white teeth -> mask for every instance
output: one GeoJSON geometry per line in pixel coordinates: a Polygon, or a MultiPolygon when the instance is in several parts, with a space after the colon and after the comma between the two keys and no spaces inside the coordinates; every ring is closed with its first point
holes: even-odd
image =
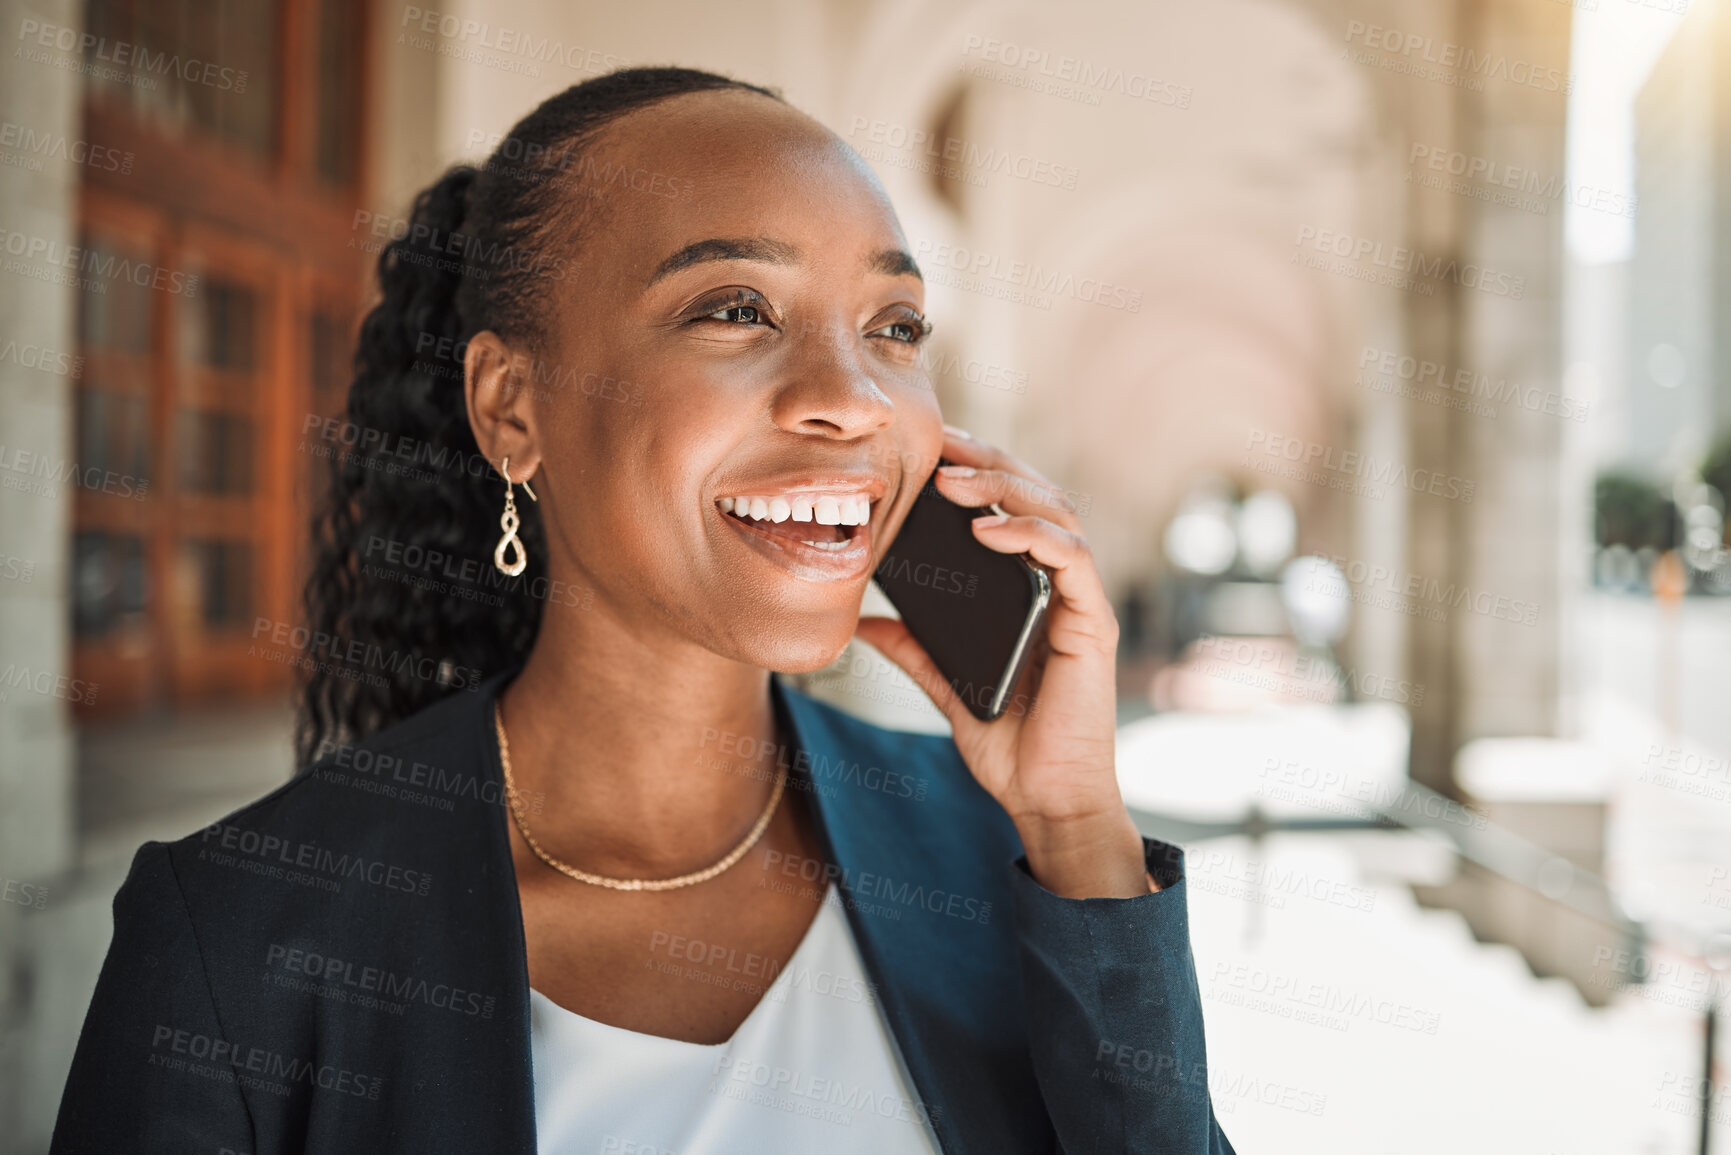
{"type": "Polygon", "coordinates": [[[848,548],[852,543],[848,541],[832,541],[828,542],[804,541],[805,545],[822,550],[835,552],[848,548]]]}
{"type": "MultiPolygon", "coordinates": [[[[794,495],[724,497],[717,500],[718,510],[746,519],[779,523],[790,519],[795,522],[851,526],[870,524],[872,499],[865,494],[830,495],[792,494],[794,495]]],[[[822,548],[829,548],[831,543],[822,543],[822,548]]]]}

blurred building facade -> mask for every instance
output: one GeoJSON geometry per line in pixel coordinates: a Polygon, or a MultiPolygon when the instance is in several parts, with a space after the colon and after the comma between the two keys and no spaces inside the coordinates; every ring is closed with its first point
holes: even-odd
{"type": "Polygon", "coordinates": [[[341,408],[351,338],[380,239],[449,162],[481,159],[516,120],[553,91],[625,63],[687,63],[778,86],[870,160],[895,199],[939,323],[929,359],[947,418],[1010,446],[1071,490],[1115,595],[1167,577],[1159,536],[1196,478],[1283,492],[1299,513],[1299,549],[1338,559],[1355,608],[1341,663],[1355,679],[1406,688],[1414,779],[1448,790],[1454,753],[1473,738],[1551,733],[1557,724],[1561,539],[1560,406],[1526,399],[1560,394],[1561,212],[1498,198],[1454,170],[1514,164],[1562,174],[1571,6],[1547,0],[1229,0],[1196,4],[753,0],[742,5],[509,3],[141,3],[0,0],[22,51],[0,71],[8,122],[67,147],[0,170],[26,269],[0,281],[0,338],[56,354],[0,356],[0,422],[17,485],[0,491],[0,562],[29,566],[30,580],[0,580],[0,668],[30,672],[0,703],[0,875],[48,887],[49,911],[0,904],[0,1118],[18,1119],[19,1151],[41,1150],[107,930],[107,904],[139,837],[183,834],[188,827],[98,827],[80,798],[80,733],[153,716],[220,713],[284,696],[291,670],[248,653],[257,631],[295,623],[313,456],[306,431],[341,408]],[[114,62],[122,42],[201,65],[169,76],[114,62]]]}

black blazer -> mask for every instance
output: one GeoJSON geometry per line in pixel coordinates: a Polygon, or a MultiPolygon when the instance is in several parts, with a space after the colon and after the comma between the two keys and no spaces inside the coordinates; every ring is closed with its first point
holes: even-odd
{"type": "MultiPolygon", "coordinates": [[[[308,771],[220,822],[174,843],[144,843],[114,901],[115,928],[60,1106],[51,1152],[279,1155],[286,1152],[532,1153],[536,1150],[526,957],[491,709],[512,669],[447,698],[359,744],[328,752],[308,771]]],[[[1150,840],[1146,860],[1163,891],[1131,899],[1060,899],[1032,880],[1013,824],[974,780],[949,738],[884,731],[772,681],[776,710],[800,752],[791,771],[814,798],[820,832],[862,956],[921,1103],[946,1154],[1230,1153],[1208,1095],[1201,1007],[1189,942],[1181,851],[1150,840]]]]}

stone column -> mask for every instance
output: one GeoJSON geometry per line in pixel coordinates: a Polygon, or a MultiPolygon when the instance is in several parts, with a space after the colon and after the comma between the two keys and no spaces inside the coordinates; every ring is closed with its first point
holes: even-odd
{"type": "MultiPolygon", "coordinates": [[[[0,903],[0,1151],[44,1146],[47,1137],[23,1126],[37,1031],[31,953],[37,887],[47,886],[44,905],[51,906],[76,855],[74,802],[75,754],[70,704],[54,690],[71,673],[69,567],[74,486],[62,476],[73,452],[76,297],[73,288],[19,272],[52,270],[51,257],[78,243],[78,168],[66,156],[80,136],[81,81],[77,73],[26,56],[44,27],[80,28],[82,5],[71,0],[0,0],[0,26],[10,47],[0,71],[0,202],[6,206],[4,260],[19,267],[0,269],[0,492],[0,890],[8,900],[0,903]],[[41,459],[56,467],[44,477],[41,459]]],[[[48,57],[77,57],[76,51],[43,47],[48,57]]]]}

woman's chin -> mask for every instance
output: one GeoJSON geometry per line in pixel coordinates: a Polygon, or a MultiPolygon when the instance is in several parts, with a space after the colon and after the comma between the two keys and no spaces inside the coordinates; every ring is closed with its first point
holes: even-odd
{"type": "Polygon", "coordinates": [[[747,660],[761,668],[790,674],[815,672],[829,666],[840,656],[853,634],[851,621],[845,630],[815,632],[797,636],[772,636],[768,632],[753,641],[754,654],[747,660]]]}

